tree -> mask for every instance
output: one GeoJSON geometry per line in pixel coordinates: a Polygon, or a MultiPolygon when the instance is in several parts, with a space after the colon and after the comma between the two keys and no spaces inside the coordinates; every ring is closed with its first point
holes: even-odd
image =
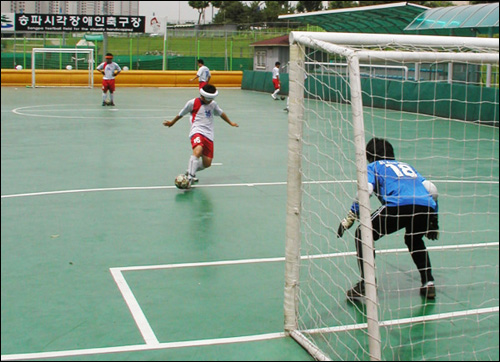
{"type": "Polygon", "coordinates": [[[217,7],[221,10],[214,16],[214,23],[221,24],[239,24],[247,22],[248,6],[240,1],[216,1],[213,7],[217,7]]]}
{"type": "Polygon", "coordinates": [[[210,6],[210,1],[188,1],[189,6],[197,10],[199,14],[198,24],[200,24],[202,15],[204,15],[205,9],[210,6]]]}
{"type": "Polygon", "coordinates": [[[323,8],[322,1],[298,1],[296,8],[297,11],[302,13],[303,12],[310,12],[323,10],[323,8]]]}
{"type": "Polygon", "coordinates": [[[357,7],[358,5],[359,4],[355,1],[329,1],[328,8],[329,9],[339,9],[357,7]]]}
{"type": "Polygon", "coordinates": [[[253,1],[248,5],[247,12],[247,17],[248,23],[254,24],[257,23],[261,23],[263,20],[263,18],[262,1],[253,1]]]}
{"type": "Polygon", "coordinates": [[[295,9],[291,6],[289,1],[265,1],[265,7],[263,11],[263,20],[267,22],[277,22],[279,15],[288,14],[293,13],[295,9]]]}
{"type": "MultiPolygon", "coordinates": [[[[402,2],[400,1],[329,1],[328,9],[336,9],[349,8],[363,6],[377,5],[393,3],[402,2]]],[[[430,7],[439,7],[454,6],[453,2],[449,1],[411,1],[412,4],[415,4],[430,7]]]]}

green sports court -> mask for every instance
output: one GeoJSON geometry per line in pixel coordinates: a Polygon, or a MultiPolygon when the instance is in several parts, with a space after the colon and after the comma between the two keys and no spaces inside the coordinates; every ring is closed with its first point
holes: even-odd
{"type": "MultiPolygon", "coordinates": [[[[199,174],[200,182],[190,191],[177,190],[173,183],[175,176],[185,171],[190,153],[188,116],[169,129],[161,123],[174,117],[188,100],[197,96],[196,88],[117,88],[114,107],[102,107],[100,89],[41,89],[2,87],[1,156],[1,250],[2,360],[314,360],[303,348],[283,333],[283,313],[288,123],[285,102],[273,101],[268,93],[236,89],[220,89],[217,103],[240,128],[231,127],[216,118],[214,164],[199,174]]],[[[397,282],[400,295],[381,293],[380,301],[399,310],[380,317],[385,321],[416,317],[416,322],[406,322],[397,333],[390,325],[382,330],[384,360],[462,359],[498,360],[498,128],[443,120],[438,126],[430,122],[419,123],[420,134],[425,134],[423,127],[442,127],[463,137],[490,139],[488,156],[497,155],[482,169],[470,171],[475,175],[496,175],[496,180],[486,177],[475,183],[437,183],[450,197],[443,201],[443,209],[460,208],[459,227],[446,213],[441,223],[444,235],[438,244],[427,243],[437,264],[438,298],[427,304],[405,292],[411,285],[411,278],[379,281],[389,290],[397,282]],[[458,238],[453,228],[467,229],[466,222],[480,223],[474,229],[490,229],[477,237],[458,238]],[[472,317],[473,324],[463,314],[453,318],[453,311],[486,310],[472,317]],[[449,313],[444,321],[423,323],[420,317],[449,313]],[[472,203],[475,209],[486,208],[485,217],[474,215],[467,219],[472,203]],[[460,293],[453,278],[462,279],[469,289],[460,293]],[[488,280],[495,290],[480,290],[485,285],[474,279],[488,280]],[[475,197],[460,199],[471,186],[475,197]],[[462,274],[455,272],[457,263],[466,266],[462,274]],[[459,338],[451,337],[458,327],[459,338]]],[[[338,349],[349,348],[351,358],[367,359],[359,343],[344,341],[340,331],[338,349]]],[[[383,250],[405,247],[399,235],[385,239],[379,246],[383,250]]],[[[382,252],[379,257],[382,276],[387,269],[398,269],[389,255],[382,252]]],[[[341,311],[365,323],[362,312],[346,303],[341,311]]],[[[356,276],[338,276],[339,286],[349,286],[356,276]]],[[[452,164],[438,158],[431,164],[434,171],[452,164]]]]}

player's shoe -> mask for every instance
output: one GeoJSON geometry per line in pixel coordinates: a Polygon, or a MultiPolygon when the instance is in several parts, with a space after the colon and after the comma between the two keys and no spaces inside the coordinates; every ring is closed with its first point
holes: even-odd
{"type": "Polygon", "coordinates": [[[273,94],[271,94],[271,96],[274,100],[278,100],[278,98],[273,94]]]}
{"type": "Polygon", "coordinates": [[[285,112],[289,112],[289,108],[288,107],[283,109],[285,112]]]}
{"type": "Polygon", "coordinates": [[[108,105],[111,106],[115,106],[114,102],[109,102],[108,105]]]}
{"type": "Polygon", "coordinates": [[[365,296],[365,286],[364,281],[359,281],[352,289],[348,290],[346,294],[348,299],[354,300],[359,299],[363,299],[365,296]]]}
{"type": "Polygon", "coordinates": [[[104,100],[102,103],[102,106],[106,106],[107,104],[104,100]]]}
{"type": "Polygon", "coordinates": [[[435,299],[436,295],[436,289],[434,283],[435,282],[429,281],[420,287],[420,295],[428,299],[435,299]]]}
{"type": "Polygon", "coordinates": [[[194,183],[196,183],[200,180],[198,178],[191,176],[191,178],[189,174],[187,170],[185,174],[188,178],[192,179],[193,184],[194,183]]]}

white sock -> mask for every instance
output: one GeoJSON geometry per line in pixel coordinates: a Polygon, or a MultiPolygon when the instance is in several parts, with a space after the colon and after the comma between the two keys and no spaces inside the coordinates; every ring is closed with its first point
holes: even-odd
{"type": "Polygon", "coordinates": [[[197,171],[201,171],[205,169],[205,168],[203,164],[203,160],[200,156],[199,160],[198,158],[197,171]]]}
{"type": "Polygon", "coordinates": [[[108,94],[104,93],[102,95],[103,102],[105,102],[107,97],[107,95],[108,94]]]}
{"type": "Polygon", "coordinates": [[[280,91],[280,89],[276,89],[274,93],[273,94],[274,97],[276,97],[276,96],[280,91]]]}
{"type": "Polygon", "coordinates": [[[193,155],[191,155],[189,160],[188,167],[188,178],[192,178],[195,177],[197,169],[198,169],[199,158],[193,155]]]}

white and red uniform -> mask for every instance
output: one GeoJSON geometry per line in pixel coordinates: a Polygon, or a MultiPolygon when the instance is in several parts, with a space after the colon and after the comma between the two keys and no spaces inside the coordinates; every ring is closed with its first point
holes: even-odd
{"type": "Polygon", "coordinates": [[[199,87],[200,89],[204,87],[207,83],[208,85],[208,81],[211,75],[209,68],[206,66],[204,65],[200,67],[197,73],[197,75],[199,78],[199,87]]]}
{"type": "Polygon", "coordinates": [[[222,116],[223,111],[214,100],[209,104],[204,104],[200,98],[196,98],[187,102],[183,109],[179,112],[179,116],[183,116],[189,113],[191,114],[191,127],[189,135],[193,149],[200,144],[203,148],[203,155],[213,159],[214,121],[214,116],[222,116]]]}
{"type": "Polygon", "coordinates": [[[105,92],[109,89],[112,92],[116,91],[115,90],[115,71],[121,71],[121,67],[115,62],[108,63],[106,62],[102,62],[102,63],[98,65],[97,70],[103,70],[104,72],[103,78],[102,87],[103,92],[105,92]]]}
{"type": "Polygon", "coordinates": [[[279,68],[275,67],[272,71],[272,79],[274,86],[275,89],[279,89],[280,87],[279,72],[279,68]]]}

